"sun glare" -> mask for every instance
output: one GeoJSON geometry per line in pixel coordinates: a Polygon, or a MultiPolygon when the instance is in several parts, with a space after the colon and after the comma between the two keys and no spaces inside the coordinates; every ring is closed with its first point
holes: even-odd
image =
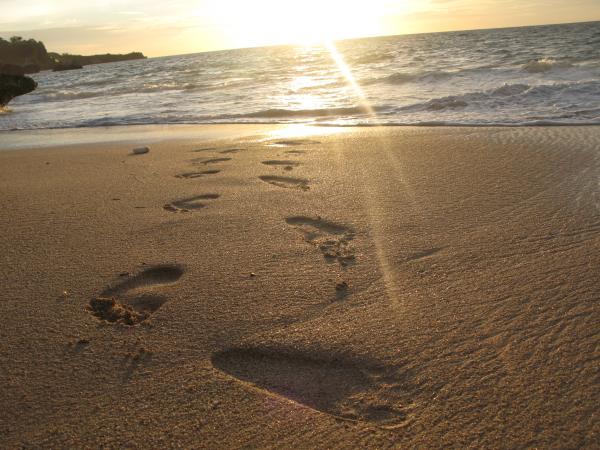
{"type": "Polygon", "coordinates": [[[333,41],[327,41],[325,44],[331,55],[338,69],[354,92],[356,96],[360,99],[361,105],[369,115],[373,115],[374,112],[362,90],[356,81],[349,66],[346,63],[342,56],[338,51],[333,41]]]}
{"type": "Polygon", "coordinates": [[[391,2],[387,0],[357,1],[331,0],[308,0],[289,2],[278,0],[257,0],[250,2],[241,2],[230,0],[210,0],[198,11],[199,15],[209,14],[212,23],[218,24],[234,45],[242,47],[257,45],[286,44],[313,44],[348,38],[378,35],[383,32],[383,18],[386,12],[385,6],[391,2]]]}

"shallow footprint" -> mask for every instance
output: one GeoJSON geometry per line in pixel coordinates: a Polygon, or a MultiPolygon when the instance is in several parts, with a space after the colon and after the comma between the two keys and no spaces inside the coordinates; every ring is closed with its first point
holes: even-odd
{"type": "Polygon", "coordinates": [[[140,273],[104,290],[99,296],[91,299],[88,308],[91,314],[101,320],[113,323],[118,323],[129,326],[135,325],[144,321],[154,313],[169,299],[153,291],[158,288],[177,282],[184,272],[183,268],[179,265],[163,264],[148,268],[140,273]]]}
{"type": "Polygon", "coordinates": [[[262,161],[262,165],[263,164],[271,166],[282,166],[286,170],[292,170],[294,166],[298,166],[301,164],[297,161],[289,160],[268,160],[266,161],[262,161]]]}
{"type": "Polygon", "coordinates": [[[408,417],[401,396],[397,392],[397,385],[390,389],[390,379],[382,380],[382,372],[358,361],[348,361],[330,360],[309,355],[254,348],[237,348],[218,353],[212,356],[212,363],[219,370],[243,383],[248,383],[268,394],[282,397],[317,411],[345,420],[367,422],[385,428],[394,428],[401,425],[408,417]]]}
{"type": "Polygon", "coordinates": [[[297,146],[301,145],[320,144],[320,141],[311,140],[307,139],[291,139],[287,140],[283,140],[277,141],[270,145],[281,146],[297,146]]]}
{"type": "Polygon", "coordinates": [[[279,187],[288,188],[294,188],[304,190],[308,190],[309,188],[308,184],[309,184],[308,180],[300,178],[296,178],[279,176],[272,176],[267,175],[263,176],[258,176],[261,180],[279,187]]]}
{"type": "Polygon", "coordinates": [[[163,206],[163,210],[164,209],[170,212],[188,212],[201,209],[207,206],[201,200],[211,200],[219,198],[221,196],[218,194],[203,194],[201,195],[195,196],[175,201],[172,202],[163,206]]]}
{"type": "Polygon", "coordinates": [[[231,148],[233,149],[228,149],[220,151],[219,153],[222,154],[229,154],[236,153],[243,150],[244,149],[238,148],[231,148]]]}
{"type": "Polygon", "coordinates": [[[222,158],[214,158],[202,161],[202,163],[206,165],[208,164],[212,164],[222,162],[229,161],[232,159],[230,158],[224,157],[222,158]]]}
{"type": "Polygon", "coordinates": [[[222,162],[230,161],[232,159],[227,157],[211,158],[208,159],[204,157],[199,157],[201,158],[195,158],[188,161],[194,164],[204,164],[204,165],[217,163],[222,162]]]}
{"type": "Polygon", "coordinates": [[[284,152],[285,154],[298,155],[304,154],[307,152],[300,150],[288,150],[284,152]]]}
{"type": "Polygon", "coordinates": [[[220,170],[204,170],[206,171],[192,172],[188,172],[175,175],[176,178],[187,178],[185,179],[194,178],[198,178],[207,175],[216,174],[220,172],[220,170]]]}
{"type": "Polygon", "coordinates": [[[323,219],[319,217],[314,218],[303,216],[294,216],[286,219],[287,223],[295,227],[303,234],[306,241],[318,247],[327,261],[336,261],[343,267],[353,263],[355,260],[355,255],[350,243],[354,236],[353,232],[350,228],[323,219]]]}
{"type": "Polygon", "coordinates": [[[191,152],[195,152],[195,153],[207,151],[211,151],[216,150],[216,147],[205,147],[207,148],[202,148],[191,150],[191,152]]]}

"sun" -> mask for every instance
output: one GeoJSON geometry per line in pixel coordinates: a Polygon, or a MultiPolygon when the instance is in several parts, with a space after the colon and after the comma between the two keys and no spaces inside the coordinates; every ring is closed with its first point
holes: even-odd
{"type": "Polygon", "coordinates": [[[209,20],[219,31],[223,38],[228,40],[231,45],[239,47],[262,45],[293,44],[313,44],[349,38],[383,35],[383,25],[386,8],[391,3],[387,0],[356,1],[348,0],[258,0],[248,1],[220,0],[209,0],[202,3],[202,7],[198,9],[197,15],[209,20]]]}

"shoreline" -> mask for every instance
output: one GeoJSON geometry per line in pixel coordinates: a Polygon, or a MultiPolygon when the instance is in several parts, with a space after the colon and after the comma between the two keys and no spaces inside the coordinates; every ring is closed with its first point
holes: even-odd
{"type": "Polygon", "coordinates": [[[301,136],[336,133],[341,130],[348,131],[365,128],[436,129],[484,129],[495,130],[499,129],[576,128],[588,128],[600,127],[600,123],[575,123],[505,124],[462,124],[450,125],[442,123],[436,124],[341,124],[295,123],[232,122],[224,123],[135,124],[88,127],[15,130],[0,130],[0,151],[49,148],[64,146],[89,145],[107,143],[154,143],[172,140],[198,139],[200,141],[241,139],[261,135],[269,136],[279,130],[291,136],[301,136]]]}
{"type": "Polygon", "coordinates": [[[284,127],[276,125],[249,125],[243,130],[230,125],[196,125],[137,125],[98,127],[66,128],[27,130],[0,131],[0,151],[58,147],[63,146],[89,145],[107,143],[115,144],[134,143],[154,143],[169,140],[185,140],[196,139],[202,141],[239,138],[256,134],[262,134],[284,127]]]}
{"type": "Polygon", "coordinates": [[[599,434],[597,374],[600,261],[599,127],[514,127],[510,128],[408,127],[203,126],[95,130],[56,136],[40,133],[46,147],[0,151],[0,227],[0,277],[3,287],[0,368],[0,447],[170,447],[235,448],[243,447],[326,448],[562,447],[593,448],[599,434]],[[131,155],[132,147],[151,145],[149,154],[131,155]]]}

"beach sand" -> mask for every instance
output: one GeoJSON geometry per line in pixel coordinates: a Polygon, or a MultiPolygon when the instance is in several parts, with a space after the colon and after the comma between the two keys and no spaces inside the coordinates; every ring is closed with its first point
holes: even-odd
{"type": "MultiPolygon", "coordinates": [[[[194,137],[130,143],[118,141],[0,152],[0,278],[2,291],[0,305],[0,448],[468,448],[598,448],[600,389],[600,127],[491,128],[321,128],[309,136],[286,134],[285,127],[227,127],[232,138],[209,141],[194,137]],[[132,156],[132,148],[150,144],[151,153],[132,156]]],[[[197,126],[198,137],[215,128],[197,126]]]]}

